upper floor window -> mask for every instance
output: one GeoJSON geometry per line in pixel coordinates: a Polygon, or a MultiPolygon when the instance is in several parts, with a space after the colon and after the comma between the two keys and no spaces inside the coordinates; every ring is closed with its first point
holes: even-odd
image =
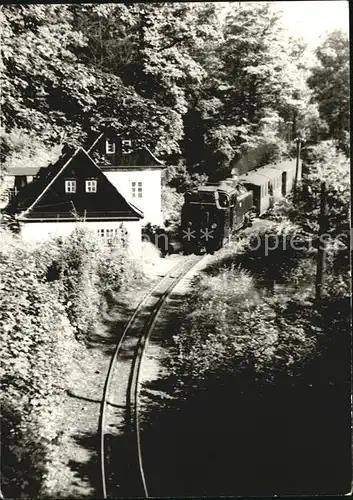
{"type": "Polygon", "coordinates": [[[134,182],[133,180],[132,185],[132,197],[135,198],[142,198],[143,194],[142,187],[142,182],[134,182]]]}
{"type": "Polygon", "coordinates": [[[106,154],[114,154],[115,152],[115,144],[114,142],[110,140],[106,140],[106,146],[105,144],[106,154]]]}
{"type": "Polygon", "coordinates": [[[65,193],[76,193],[76,181],[74,180],[65,180],[65,193]]]}
{"type": "Polygon", "coordinates": [[[87,180],[86,179],[85,184],[86,193],[96,193],[97,191],[97,180],[87,180]]]}
{"type": "Polygon", "coordinates": [[[122,147],[122,153],[124,154],[128,154],[132,152],[132,144],[131,140],[123,140],[121,141],[122,147]]]}

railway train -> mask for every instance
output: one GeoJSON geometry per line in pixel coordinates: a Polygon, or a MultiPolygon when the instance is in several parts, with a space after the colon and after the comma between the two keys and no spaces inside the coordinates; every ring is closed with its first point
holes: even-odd
{"type": "Polygon", "coordinates": [[[185,193],[181,216],[181,237],[185,253],[211,253],[228,243],[236,231],[250,224],[253,217],[263,215],[270,207],[275,199],[286,195],[291,191],[297,174],[297,181],[301,176],[301,169],[300,164],[296,175],[296,160],[288,160],[280,163],[258,168],[236,177],[231,178],[215,183],[208,183],[185,193]]]}

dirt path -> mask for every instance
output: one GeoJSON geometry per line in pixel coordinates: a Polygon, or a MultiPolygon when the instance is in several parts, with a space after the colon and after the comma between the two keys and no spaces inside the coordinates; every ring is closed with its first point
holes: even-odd
{"type": "Polygon", "coordinates": [[[144,284],[139,287],[119,295],[118,300],[104,315],[103,322],[97,330],[95,336],[90,338],[90,349],[83,348],[76,353],[70,376],[70,385],[64,403],[65,420],[63,424],[63,435],[60,445],[60,462],[56,466],[55,478],[57,483],[52,487],[55,498],[102,498],[101,493],[98,435],[97,435],[100,407],[104,384],[111,356],[125,324],[136,306],[151,287],[183,257],[177,255],[173,255],[167,258],[159,258],[147,263],[145,267],[148,278],[144,284]]]}
{"type": "Polygon", "coordinates": [[[178,481],[178,472],[174,467],[174,463],[168,463],[168,458],[165,462],[163,458],[171,455],[167,453],[168,443],[175,438],[166,431],[168,435],[164,434],[164,426],[162,422],[165,416],[165,411],[174,401],[169,389],[164,387],[164,379],[167,374],[167,370],[164,364],[170,345],[171,337],[175,329],[175,322],[186,294],[190,291],[194,277],[212,261],[212,255],[207,255],[183,278],[175,288],[163,308],[150,338],[143,360],[140,381],[140,408],[141,430],[143,460],[149,496],[174,496],[174,486],[178,481]],[[158,435],[149,432],[151,426],[158,431],[158,435]],[[154,420],[150,422],[151,414],[154,420]]]}

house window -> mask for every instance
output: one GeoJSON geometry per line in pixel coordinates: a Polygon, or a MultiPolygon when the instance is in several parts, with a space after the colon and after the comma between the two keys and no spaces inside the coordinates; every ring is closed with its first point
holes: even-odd
{"type": "Polygon", "coordinates": [[[74,180],[65,180],[65,193],[76,193],[76,181],[74,180]]]}
{"type": "Polygon", "coordinates": [[[142,187],[142,182],[132,182],[132,197],[135,198],[142,198],[143,194],[142,187]]]}
{"type": "Polygon", "coordinates": [[[132,145],[131,140],[122,140],[122,153],[124,154],[128,154],[132,152],[132,145]]]}
{"type": "Polygon", "coordinates": [[[114,154],[115,152],[115,143],[109,140],[106,140],[106,154],[114,154]]]}
{"type": "Polygon", "coordinates": [[[108,228],[104,229],[98,229],[97,232],[98,236],[108,241],[110,241],[115,237],[118,235],[118,229],[116,228],[108,228]]]}
{"type": "Polygon", "coordinates": [[[85,183],[86,193],[96,193],[97,191],[97,180],[86,180],[85,183]]]}

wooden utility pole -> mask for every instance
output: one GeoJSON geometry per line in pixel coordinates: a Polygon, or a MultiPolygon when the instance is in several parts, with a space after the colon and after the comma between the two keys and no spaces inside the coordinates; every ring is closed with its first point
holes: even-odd
{"type": "Polygon", "coordinates": [[[296,145],[296,166],[294,182],[293,189],[294,193],[296,190],[298,177],[299,169],[300,158],[301,150],[301,145],[302,141],[300,137],[299,137],[295,139],[296,145]]]}
{"type": "Polygon", "coordinates": [[[315,288],[315,298],[317,305],[323,297],[324,283],[325,273],[326,247],[325,238],[321,238],[326,232],[328,228],[327,201],[326,182],[321,182],[320,203],[319,226],[318,254],[317,255],[317,266],[315,288]]]}
{"type": "Polygon", "coordinates": [[[291,142],[291,134],[293,122],[291,121],[287,121],[286,124],[288,127],[287,132],[287,136],[288,144],[292,143],[291,142]]]}

